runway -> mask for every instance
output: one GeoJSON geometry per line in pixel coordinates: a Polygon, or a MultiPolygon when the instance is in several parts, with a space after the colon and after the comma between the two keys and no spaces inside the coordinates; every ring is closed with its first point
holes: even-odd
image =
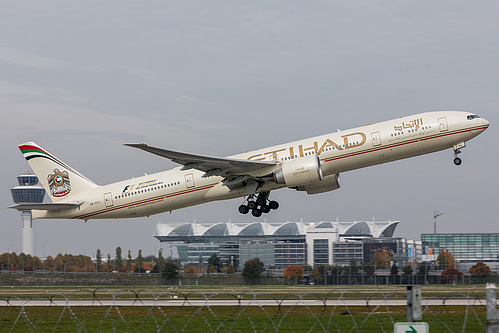
{"type": "MultiPolygon", "coordinates": [[[[0,306],[30,306],[45,307],[49,306],[66,307],[94,307],[99,306],[110,307],[114,306],[119,307],[131,307],[135,306],[156,307],[179,307],[183,306],[200,307],[214,307],[219,306],[232,307],[263,306],[267,307],[276,306],[328,306],[332,307],[337,306],[407,306],[406,299],[394,299],[382,300],[378,299],[370,300],[360,299],[328,300],[306,299],[275,300],[271,299],[174,299],[122,299],[117,300],[113,299],[83,299],[43,298],[29,299],[25,300],[16,298],[0,299],[0,306]]],[[[461,299],[423,299],[422,306],[440,306],[444,305],[449,306],[485,306],[485,300],[460,298],[461,299]]]]}

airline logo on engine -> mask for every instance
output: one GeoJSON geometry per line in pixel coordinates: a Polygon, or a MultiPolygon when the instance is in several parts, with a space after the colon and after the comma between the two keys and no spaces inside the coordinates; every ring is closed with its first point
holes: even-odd
{"type": "Polygon", "coordinates": [[[295,170],[297,171],[293,173],[293,176],[302,175],[300,174],[310,173],[311,170],[309,169],[304,168],[306,167],[300,167],[295,170]]]}
{"type": "Polygon", "coordinates": [[[339,144],[328,138],[322,142],[314,141],[311,146],[305,146],[302,144],[298,145],[266,152],[248,157],[247,159],[250,160],[260,161],[268,159],[276,161],[279,160],[279,155],[292,158],[299,157],[303,157],[312,153],[319,155],[328,147],[333,147],[339,151],[361,146],[365,144],[367,140],[366,134],[362,132],[357,132],[349,134],[343,135],[339,138],[343,141],[339,144]]]}

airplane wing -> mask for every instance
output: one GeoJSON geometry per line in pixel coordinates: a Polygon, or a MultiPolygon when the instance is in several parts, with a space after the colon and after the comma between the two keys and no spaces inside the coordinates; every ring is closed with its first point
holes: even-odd
{"type": "Polygon", "coordinates": [[[83,202],[79,202],[81,203],[26,203],[13,205],[8,207],[9,208],[20,210],[47,210],[51,211],[68,210],[72,209],[77,208],[83,204],[83,202]]]}
{"type": "Polygon", "coordinates": [[[262,168],[275,166],[278,162],[270,161],[256,161],[228,158],[223,158],[192,154],[148,146],[147,144],[125,144],[125,145],[143,150],[169,159],[178,164],[185,165],[181,170],[196,169],[205,172],[204,177],[215,176],[221,176],[227,178],[234,178],[238,176],[247,175],[262,168]]]}

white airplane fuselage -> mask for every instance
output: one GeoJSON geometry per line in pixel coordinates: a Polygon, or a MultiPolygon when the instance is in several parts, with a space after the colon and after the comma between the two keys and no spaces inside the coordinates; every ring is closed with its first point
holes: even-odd
{"type": "MultiPolygon", "coordinates": [[[[253,161],[277,161],[278,165],[318,155],[324,182],[327,178],[347,171],[430,153],[450,148],[459,149],[466,142],[484,131],[490,125],[484,118],[470,118],[471,113],[456,111],[443,111],[423,113],[310,138],[230,156],[230,158],[253,161]]],[[[70,201],[82,203],[79,207],[67,210],[33,210],[33,217],[39,219],[109,219],[143,217],[213,201],[246,196],[244,187],[232,189],[225,185],[221,176],[207,176],[204,172],[194,169],[182,170],[182,166],[173,169],[94,188],[72,197],[70,201]]],[[[269,191],[290,186],[270,180],[261,184],[257,192],[269,191]]],[[[277,166],[269,166],[268,169],[259,170],[251,176],[259,177],[274,171],[277,166]]]]}

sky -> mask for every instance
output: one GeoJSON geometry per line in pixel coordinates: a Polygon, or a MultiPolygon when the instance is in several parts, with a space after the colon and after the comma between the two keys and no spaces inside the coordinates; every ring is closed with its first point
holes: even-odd
{"type": "Polygon", "coordinates": [[[113,255],[117,246],[135,255],[141,248],[144,254],[157,253],[159,243],[153,236],[157,223],[205,222],[296,221],[399,220],[395,236],[420,240],[420,234],[433,232],[433,211],[445,212],[438,220],[438,232],[498,232],[498,153],[494,145],[499,138],[499,40],[498,1],[439,1],[275,1],[94,1],[76,2],[48,1],[3,1],[0,16],[0,152],[3,157],[0,180],[0,242],[0,252],[22,252],[20,214],[7,207],[13,204],[10,189],[17,185],[17,176],[30,169],[16,145],[32,140],[100,185],[175,167],[174,162],[122,145],[126,143],[141,143],[203,155],[224,156],[427,111],[446,110],[471,111],[491,121],[489,129],[469,142],[460,156],[464,163],[456,168],[451,150],[343,173],[341,189],[313,196],[285,188],[271,193],[271,198],[280,202],[280,209],[257,219],[237,213],[242,198],[211,203],[144,218],[120,220],[35,220],[35,255],[43,256],[65,253],[94,255],[97,249],[113,255]]]}

